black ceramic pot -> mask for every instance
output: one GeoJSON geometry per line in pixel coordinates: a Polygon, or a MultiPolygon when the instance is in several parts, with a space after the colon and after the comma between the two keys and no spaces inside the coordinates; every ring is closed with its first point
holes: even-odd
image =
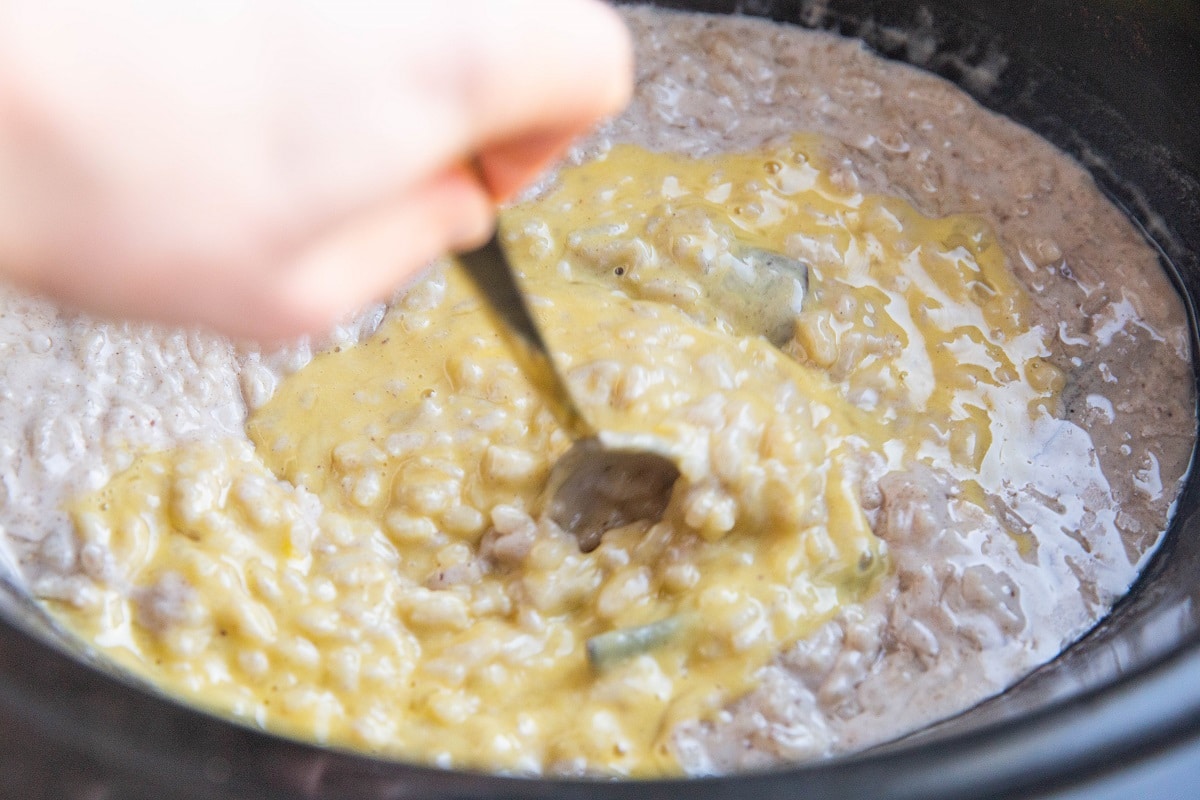
{"type": "MultiPolygon", "coordinates": [[[[355,798],[664,798],[946,798],[1035,797],[1083,783],[1091,786],[1166,750],[1200,752],[1200,484],[1192,475],[1165,543],[1131,593],[1099,627],[1057,659],[1003,695],[953,720],[868,753],[768,773],[704,780],[600,783],[502,778],[408,766],[308,746],[250,730],[179,705],[72,655],[44,616],[0,576],[0,798],[156,799],[161,798],[355,798]]],[[[1085,161],[1104,190],[1136,220],[1156,244],[1192,314],[1196,350],[1194,305],[1200,297],[1200,8],[1199,0],[962,0],[880,0],[667,0],[670,7],[761,15],[858,36],[886,56],[912,61],[956,81],[963,67],[1003,53],[1009,64],[982,103],[1018,120],[1085,161]],[[935,51],[906,51],[894,31],[917,29],[935,51]]],[[[1172,797],[1198,796],[1195,787],[1172,797]]]]}

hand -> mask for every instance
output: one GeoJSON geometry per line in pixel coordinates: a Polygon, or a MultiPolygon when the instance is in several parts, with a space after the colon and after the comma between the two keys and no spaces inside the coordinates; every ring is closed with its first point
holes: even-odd
{"type": "Polygon", "coordinates": [[[176,3],[0,0],[0,271],[17,282],[91,311],[208,325],[237,336],[276,339],[320,330],[371,300],[384,297],[439,254],[479,243],[491,229],[494,203],[516,191],[600,117],[618,111],[629,95],[632,69],[628,35],[612,10],[592,0],[439,0],[433,3],[275,0],[176,3]],[[483,166],[487,189],[462,165],[475,155],[483,166]]]}

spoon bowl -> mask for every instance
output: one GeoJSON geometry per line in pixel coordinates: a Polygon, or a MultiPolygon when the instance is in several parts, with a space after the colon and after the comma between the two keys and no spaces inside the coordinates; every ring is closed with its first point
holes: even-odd
{"type": "Polygon", "coordinates": [[[554,465],[542,499],[543,511],[562,528],[575,536],[584,552],[595,549],[605,531],[641,520],[658,521],[664,513],[680,471],[668,448],[650,435],[636,436],[619,435],[595,429],[578,408],[562,375],[558,372],[541,332],[532,316],[496,232],[482,247],[457,257],[508,337],[519,366],[541,395],[564,430],[574,439],[574,444],[554,465]]]}

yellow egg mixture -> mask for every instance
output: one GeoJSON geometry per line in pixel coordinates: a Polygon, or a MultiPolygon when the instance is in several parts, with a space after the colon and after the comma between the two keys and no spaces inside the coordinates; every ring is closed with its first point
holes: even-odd
{"type": "Polygon", "coordinates": [[[439,268],[407,293],[369,340],[318,356],[247,419],[247,442],[197,442],[139,457],[133,467],[70,509],[82,539],[109,554],[116,566],[98,607],[56,610],[102,651],[173,694],[267,728],[341,746],[445,765],[533,773],[549,770],[644,775],[676,772],[670,737],[675,722],[713,714],[753,686],[757,669],[845,606],[865,599],[888,567],[859,498],[865,476],[919,461],[957,477],[969,499],[990,487],[985,456],[1054,410],[1063,376],[1045,361],[1044,331],[1026,327],[1026,300],[988,226],[969,216],[927,220],[901,200],[846,191],[832,182],[817,138],[799,137],[777,149],[698,160],[618,145],[600,160],[565,170],[544,197],[506,212],[501,225],[538,317],[585,414],[601,428],[652,432],[675,444],[682,472],[663,521],[610,531],[591,553],[537,512],[550,466],[571,444],[523,377],[475,295],[455,269],[439,268]],[[764,336],[779,291],[755,284],[754,252],[784,253],[807,264],[809,290],[785,298],[797,312],[776,348],[764,336]],[[588,640],[648,625],[659,634],[646,646],[593,665],[586,656],[588,640]]]}

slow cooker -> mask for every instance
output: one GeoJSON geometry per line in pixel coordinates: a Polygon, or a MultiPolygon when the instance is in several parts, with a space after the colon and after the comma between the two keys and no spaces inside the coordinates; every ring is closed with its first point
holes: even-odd
{"type": "MultiPolygon", "coordinates": [[[[1166,539],[1134,587],[1107,619],[1056,659],[1001,695],[945,722],[867,752],[768,772],[707,779],[605,782],[508,778],[393,763],[282,739],[186,707],[76,650],[8,575],[0,575],[0,797],[129,800],[155,798],[290,798],[380,800],[387,798],[742,798],[1025,798],[1195,797],[1200,787],[1200,482],[1191,474],[1166,539]]],[[[882,54],[932,70],[971,89],[968,72],[982,63],[1005,65],[997,80],[978,101],[1025,124],[1079,159],[1157,248],[1191,315],[1193,354],[1198,350],[1195,313],[1200,287],[1200,0],[1039,0],[926,0],[663,0],[664,7],[756,15],[857,37],[882,54]]]]}

